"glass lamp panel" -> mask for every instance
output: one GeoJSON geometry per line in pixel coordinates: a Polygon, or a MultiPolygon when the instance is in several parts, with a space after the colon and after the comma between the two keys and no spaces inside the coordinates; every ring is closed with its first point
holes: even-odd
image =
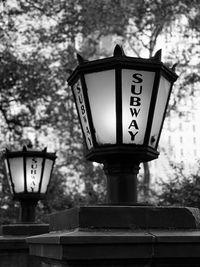
{"type": "Polygon", "coordinates": [[[85,79],[87,87],[90,105],[95,132],[96,140],[98,144],[116,144],[116,109],[115,104],[116,106],[115,87],[115,70],[109,70],[105,71],[97,72],[85,75],[85,79]]]}
{"type": "Polygon", "coordinates": [[[11,175],[14,187],[14,192],[16,193],[20,193],[24,192],[25,188],[24,187],[24,168],[23,157],[17,157],[13,158],[9,158],[8,160],[9,162],[11,175]]]}
{"type": "Polygon", "coordinates": [[[52,169],[53,165],[53,161],[49,159],[45,159],[45,163],[44,168],[43,177],[42,181],[41,190],[40,192],[42,193],[46,193],[49,182],[52,169]]]}
{"type": "Polygon", "coordinates": [[[127,69],[122,69],[122,109],[123,131],[123,143],[129,144],[133,144],[142,145],[144,141],[144,138],[146,130],[149,111],[151,97],[154,83],[155,73],[153,72],[144,71],[127,69]]]}
{"type": "Polygon", "coordinates": [[[26,172],[27,190],[28,192],[37,193],[39,189],[40,177],[41,179],[42,164],[43,158],[33,157],[30,157],[26,158],[26,172]]]}
{"type": "Polygon", "coordinates": [[[170,91],[171,84],[167,79],[162,76],[161,75],[159,85],[157,98],[155,108],[153,121],[150,135],[149,144],[151,147],[155,148],[160,131],[161,126],[163,119],[164,114],[166,107],[168,98],[170,91]]]}
{"type": "Polygon", "coordinates": [[[6,174],[7,178],[10,190],[12,194],[14,193],[13,190],[10,177],[8,165],[7,159],[5,159],[4,164],[5,162],[6,174]]]}
{"type": "Polygon", "coordinates": [[[76,102],[79,115],[79,119],[80,118],[83,131],[83,133],[85,137],[87,148],[90,149],[93,147],[93,143],[90,129],[88,120],[88,116],[87,115],[85,102],[84,100],[82,88],[80,80],[78,80],[78,82],[74,84],[73,89],[73,90],[75,97],[76,102]]]}

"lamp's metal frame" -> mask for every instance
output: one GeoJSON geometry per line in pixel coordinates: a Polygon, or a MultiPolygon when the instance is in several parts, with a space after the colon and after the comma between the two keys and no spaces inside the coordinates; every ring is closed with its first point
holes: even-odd
{"type": "MultiPolygon", "coordinates": [[[[86,159],[102,163],[114,155],[117,157],[131,157],[136,158],[141,162],[146,162],[157,158],[159,154],[157,149],[166,112],[168,106],[166,105],[160,131],[154,148],[149,146],[150,135],[154,113],[155,105],[157,97],[159,83],[161,75],[171,82],[170,90],[167,101],[167,104],[171,93],[173,82],[175,82],[178,77],[174,71],[174,68],[167,68],[161,61],[161,49],[155,55],[155,56],[149,59],[138,58],[125,56],[122,48],[118,45],[116,45],[113,57],[91,61],[86,61],[79,55],[77,55],[79,64],[68,79],[68,84],[72,86],[80,79],[86,107],[89,125],[91,132],[93,147],[90,149],[86,149],[85,154],[86,159]],[[122,69],[134,69],[132,70],[155,72],[155,76],[150,104],[146,130],[143,145],[129,144],[123,144],[122,115],[122,69]],[[115,70],[116,110],[116,144],[111,144],[99,145],[96,140],[94,126],[92,120],[92,118],[84,75],[90,73],[111,70],[111,68],[115,70]]],[[[79,120],[81,121],[80,115],[78,111],[79,120]]],[[[75,100],[76,108],[78,109],[76,101],[75,100]]],[[[73,94],[75,99],[75,94],[73,89],[73,94]]],[[[86,139],[85,134],[83,134],[85,140],[86,139]]],[[[83,127],[82,132],[84,133],[83,127]]]]}

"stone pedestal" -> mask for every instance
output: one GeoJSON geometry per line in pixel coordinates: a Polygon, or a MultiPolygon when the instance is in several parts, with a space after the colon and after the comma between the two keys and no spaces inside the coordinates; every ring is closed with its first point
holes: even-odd
{"type": "Polygon", "coordinates": [[[30,254],[38,257],[41,261],[43,267],[73,266],[80,267],[91,266],[95,267],[112,266],[123,267],[127,266],[131,267],[154,266],[200,266],[200,213],[198,209],[188,208],[165,207],[113,206],[96,206],[92,207],[81,207],[68,210],[50,216],[50,233],[27,238],[30,250],[30,254]]]}
{"type": "Polygon", "coordinates": [[[26,240],[27,237],[30,236],[42,234],[49,232],[49,224],[13,224],[9,225],[4,225],[1,227],[0,246],[0,267],[41,267],[41,261],[36,257],[29,254],[29,249],[26,240]]]}

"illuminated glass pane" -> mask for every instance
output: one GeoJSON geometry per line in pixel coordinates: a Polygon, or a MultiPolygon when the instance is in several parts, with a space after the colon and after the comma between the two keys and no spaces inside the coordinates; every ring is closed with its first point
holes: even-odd
{"type": "Polygon", "coordinates": [[[155,73],[151,72],[137,70],[124,69],[122,72],[122,108],[123,130],[123,143],[128,143],[141,145],[144,141],[144,138],[146,130],[147,122],[149,111],[151,97],[153,88],[155,73]]]}
{"type": "Polygon", "coordinates": [[[167,79],[162,76],[161,75],[159,86],[157,98],[155,108],[154,117],[153,121],[152,126],[149,143],[150,146],[155,147],[159,134],[163,118],[165,110],[167,103],[168,97],[170,90],[171,84],[167,79]],[[153,139],[153,143],[152,141],[153,139]]]}
{"type": "Polygon", "coordinates": [[[9,158],[10,169],[13,182],[14,186],[14,190],[16,193],[20,193],[24,192],[24,169],[23,158],[21,157],[18,157],[14,158],[9,158]]]}
{"type": "Polygon", "coordinates": [[[85,138],[88,149],[90,149],[93,147],[92,136],[91,138],[91,133],[88,121],[88,117],[86,111],[85,101],[84,100],[82,88],[80,80],[78,80],[78,81],[73,87],[73,89],[75,97],[78,110],[79,115],[81,122],[81,123],[85,138]]]}
{"type": "Polygon", "coordinates": [[[50,178],[52,168],[53,164],[53,161],[49,159],[45,159],[45,163],[44,167],[43,178],[41,188],[41,193],[46,193],[47,188],[50,178]]]}
{"type": "Polygon", "coordinates": [[[30,192],[38,192],[41,175],[42,165],[43,158],[31,157],[29,159],[29,156],[26,160],[26,169],[27,191],[30,192]]]}
{"type": "Polygon", "coordinates": [[[98,144],[116,144],[116,125],[115,90],[115,70],[109,70],[107,71],[103,71],[85,75],[85,79],[88,91],[88,95],[91,109],[92,117],[95,130],[96,139],[98,144]]]}
{"type": "Polygon", "coordinates": [[[6,172],[7,176],[6,174],[8,182],[10,189],[10,190],[13,194],[13,189],[11,183],[9,171],[7,159],[4,161],[5,163],[6,172]]]}

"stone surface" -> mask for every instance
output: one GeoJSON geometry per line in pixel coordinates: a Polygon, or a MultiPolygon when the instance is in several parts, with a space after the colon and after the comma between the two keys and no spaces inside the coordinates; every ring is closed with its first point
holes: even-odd
{"type": "Polygon", "coordinates": [[[89,230],[91,231],[77,229],[72,231],[65,231],[62,233],[57,232],[28,238],[31,255],[40,256],[48,266],[57,266],[58,261],[63,266],[109,266],[112,262],[113,266],[163,266],[158,264],[163,264],[167,262],[171,265],[162,265],[165,266],[173,266],[172,263],[177,264],[184,264],[182,265],[173,265],[176,266],[192,266],[191,262],[195,262],[199,264],[194,266],[200,266],[200,231],[194,230],[195,231],[161,230],[144,231],[134,230],[113,230],[109,231],[101,230],[89,230]],[[188,260],[190,259],[190,265],[184,265],[188,260]],[[119,265],[114,265],[114,263],[118,262],[119,265]]]}
{"type": "Polygon", "coordinates": [[[39,257],[42,262],[42,267],[67,267],[74,266],[78,267],[93,266],[97,267],[110,266],[124,267],[173,266],[182,266],[195,267],[200,266],[200,242],[199,217],[199,210],[190,208],[158,207],[109,206],[96,206],[92,207],[82,207],[64,211],[50,216],[50,233],[27,238],[30,250],[30,254],[39,257]]]}
{"type": "Polygon", "coordinates": [[[54,231],[66,229],[73,229],[79,226],[79,208],[75,208],[77,207],[70,209],[66,210],[56,213],[51,214],[50,217],[50,231],[54,231]]]}
{"type": "Polygon", "coordinates": [[[35,256],[29,255],[29,249],[28,245],[26,241],[26,237],[31,235],[47,233],[49,229],[49,225],[25,224],[16,224],[12,225],[4,225],[1,230],[2,236],[0,236],[0,267],[41,267],[41,262],[39,258],[35,256]]]}
{"type": "Polygon", "coordinates": [[[83,207],[71,209],[58,213],[50,215],[50,231],[55,231],[69,229],[73,229],[77,227],[84,228],[104,228],[113,229],[117,228],[119,229],[123,228],[130,229],[198,229],[200,226],[200,213],[199,209],[182,207],[165,207],[143,206],[90,206],[86,207],[83,207]]]}
{"type": "Polygon", "coordinates": [[[36,224],[18,224],[2,225],[1,230],[2,235],[4,236],[8,235],[15,236],[28,236],[37,235],[49,232],[49,224],[38,224],[34,223],[36,224]]]}
{"type": "Polygon", "coordinates": [[[0,267],[39,267],[41,266],[41,262],[38,258],[34,256],[30,256],[29,253],[28,244],[27,246],[26,240],[24,236],[13,237],[13,236],[8,237],[0,236],[0,267]]]}

